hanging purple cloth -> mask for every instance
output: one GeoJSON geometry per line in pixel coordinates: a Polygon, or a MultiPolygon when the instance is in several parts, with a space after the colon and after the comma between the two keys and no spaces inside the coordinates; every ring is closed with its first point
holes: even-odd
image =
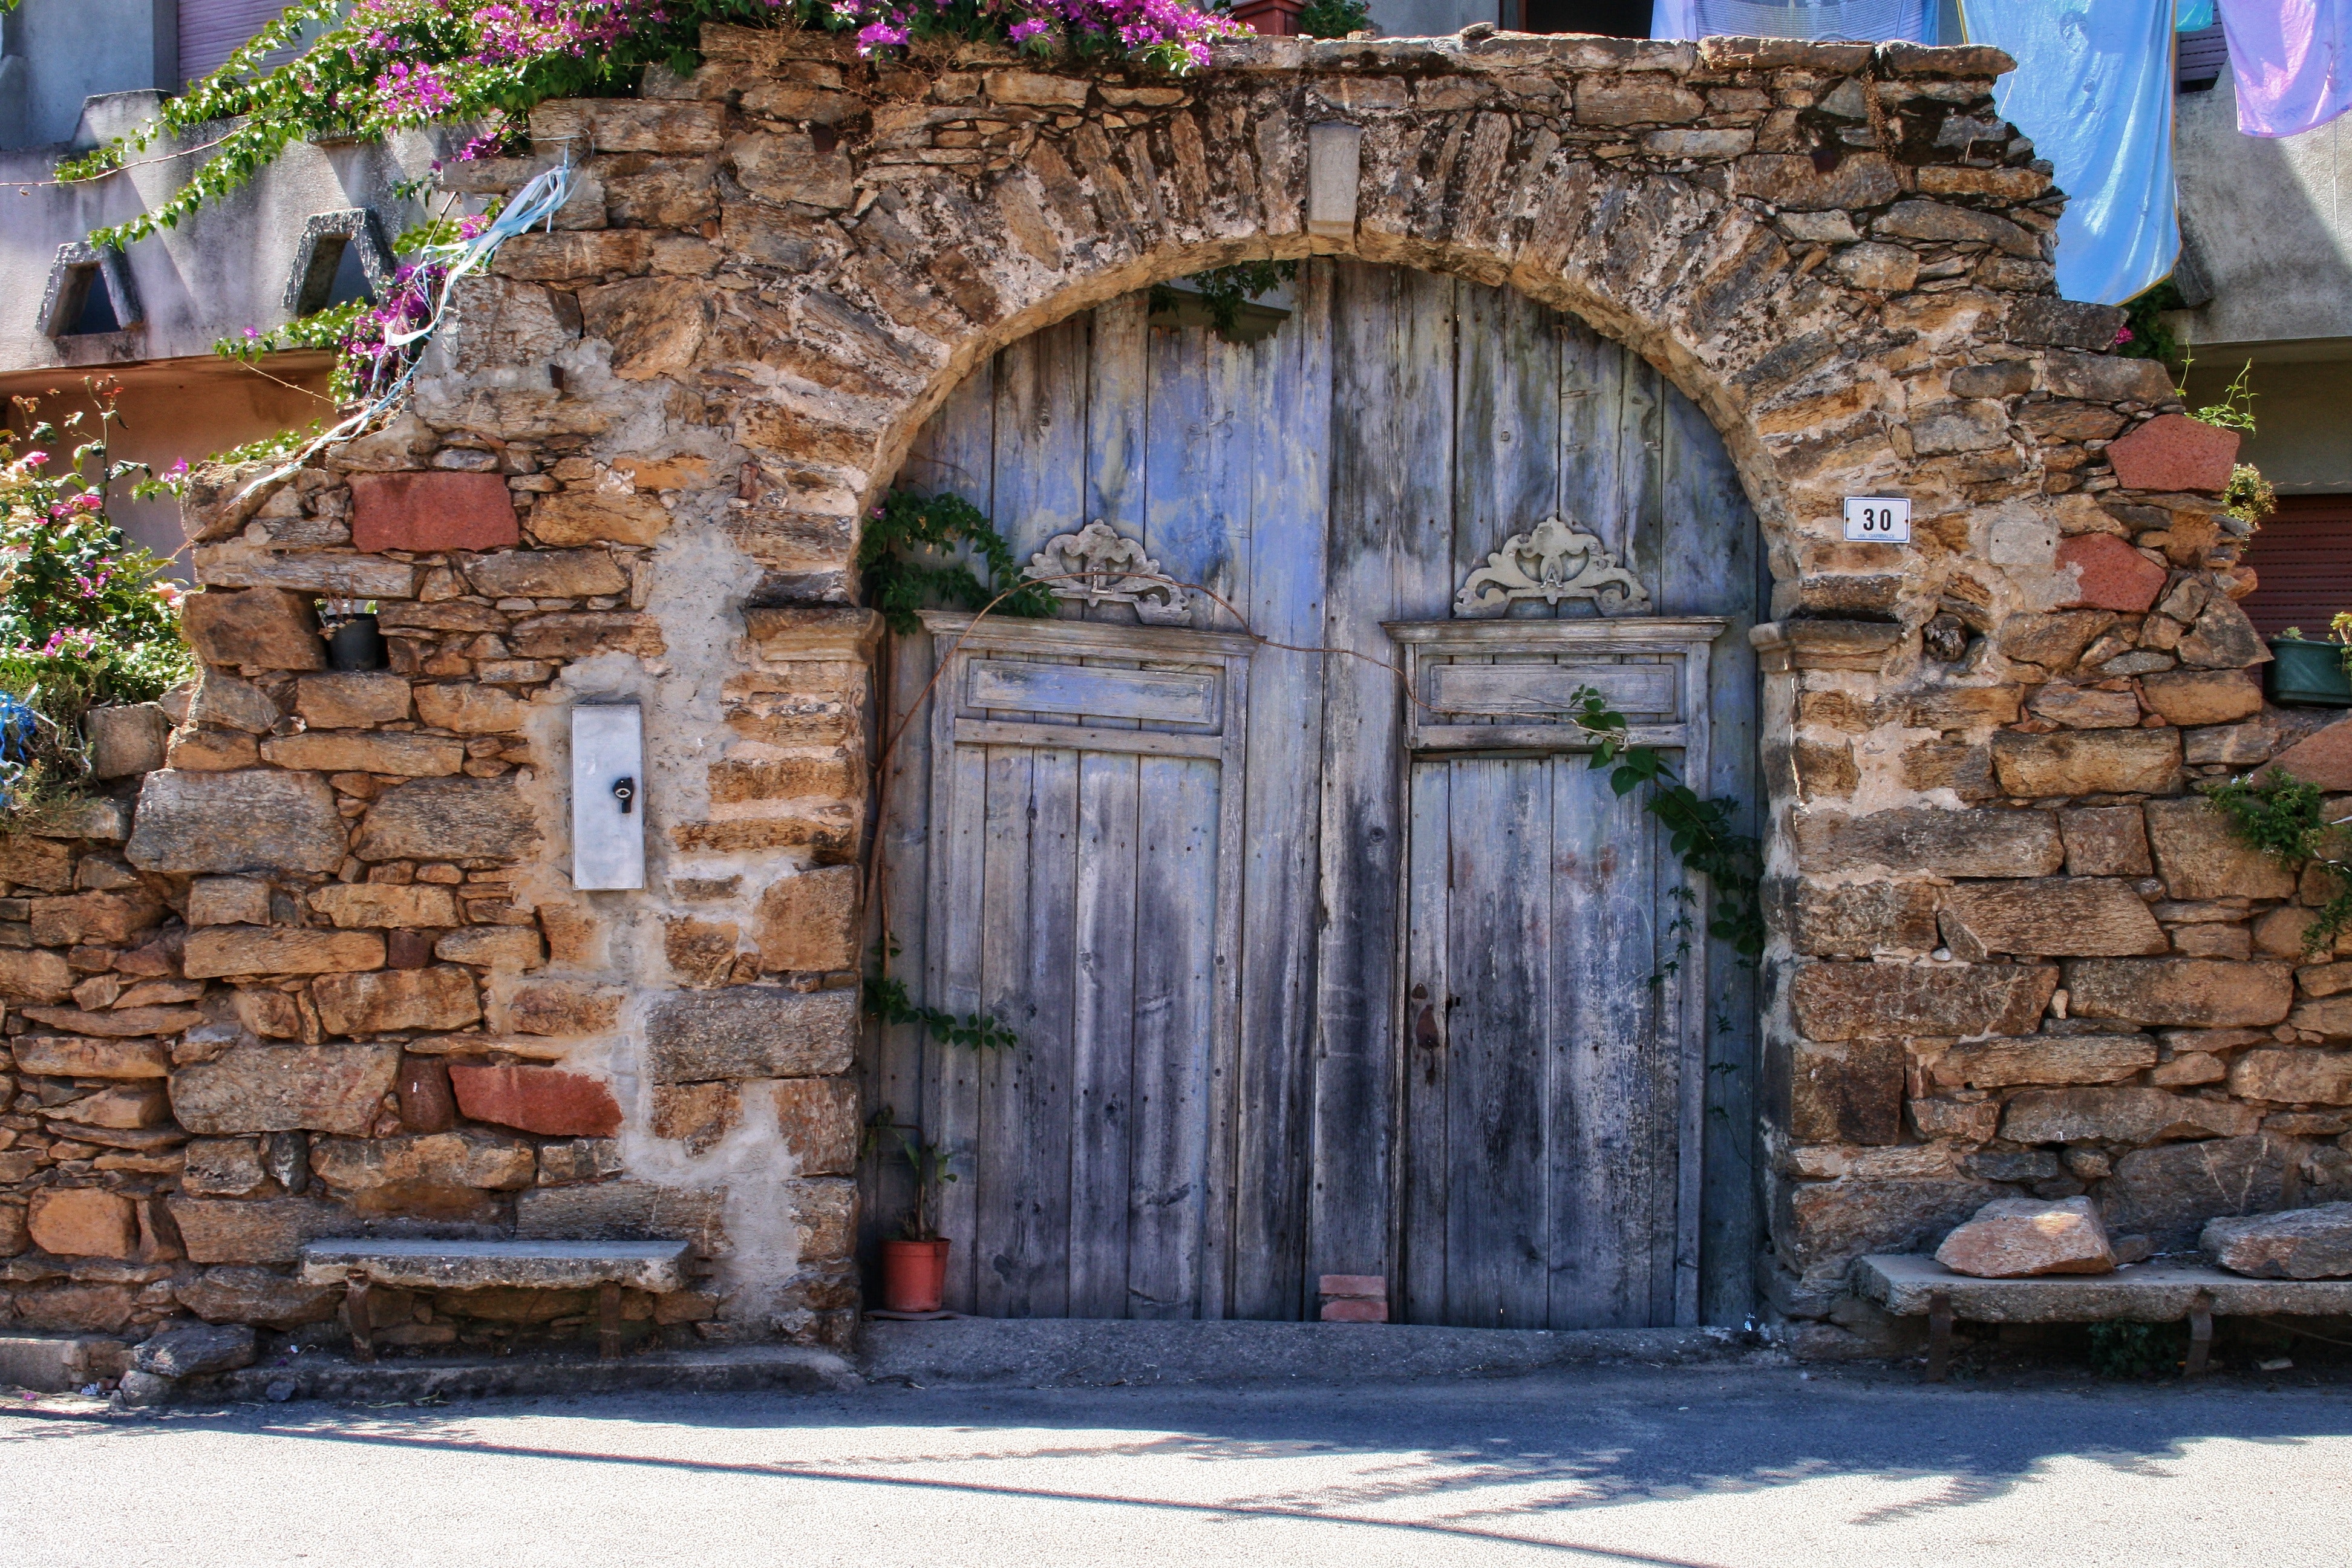
{"type": "Polygon", "coordinates": [[[2352,0],[2221,0],[2219,9],[2235,82],[2240,132],[2248,135],[2269,138],[2291,136],[2326,123],[2352,108],[2352,0]]]}

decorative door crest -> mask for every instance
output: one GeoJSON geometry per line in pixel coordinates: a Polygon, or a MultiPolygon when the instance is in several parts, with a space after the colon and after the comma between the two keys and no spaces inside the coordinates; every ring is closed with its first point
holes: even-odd
{"type": "Polygon", "coordinates": [[[1186,591],[1161,576],[1159,563],[1149,558],[1139,542],[1125,538],[1097,518],[1077,532],[1055,536],[1034,558],[1024,574],[1034,579],[1048,579],[1045,584],[1057,598],[1091,605],[1123,604],[1131,605],[1141,623],[1158,626],[1184,625],[1190,618],[1190,606],[1186,591]]]}
{"type": "Polygon", "coordinates": [[[1513,601],[1539,598],[1555,606],[1564,600],[1589,600],[1604,617],[1647,611],[1650,601],[1645,587],[1604,546],[1601,539],[1580,530],[1571,520],[1554,514],[1526,533],[1513,535],[1478,568],[1470,573],[1454,600],[1454,614],[1461,617],[1502,616],[1513,601]]]}

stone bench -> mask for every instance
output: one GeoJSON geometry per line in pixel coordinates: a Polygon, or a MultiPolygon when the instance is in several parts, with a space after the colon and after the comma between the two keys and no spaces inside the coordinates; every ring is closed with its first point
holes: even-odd
{"type": "Polygon", "coordinates": [[[2185,1375],[2201,1375],[2210,1353],[2214,1316],[2352,1315],[2352,1279],[2308,1280],[2251,1279],[2203,1264],[2157,1262],[2127,1266],[2109,1275],[1986,1279],[1957,1274],[1926,1255],[1884,1255],[1863,1258],[1854,1265],[1853,1280],[1861,1294],[1895,1316],[1927,1316],[1930,1331],[1928,1380],[1944,1379],[1955,1320],[2000,1323],[2084,1323],[2122,1321],[2153,1322],[2189,1321],[2192,1337],[2185,1375]]]}
{"type": "Polygon", "coordinates": [[[622,1290],[625,1288],[662,1294],[688,1289],[692,1245],[683,1241],[469,1241],[357,1238],[318,1240],[302,1248],[300,1277],[305,1283],[346,1285],[346,1315],[356,1352],[363,1362],[376,1359],[367,1300],[372,1287],[444,1290],[497,1288],[551,1289],[596,1289],[599,1293],[599,1354],[605,1360],[619,1355],[622,1290]]]}

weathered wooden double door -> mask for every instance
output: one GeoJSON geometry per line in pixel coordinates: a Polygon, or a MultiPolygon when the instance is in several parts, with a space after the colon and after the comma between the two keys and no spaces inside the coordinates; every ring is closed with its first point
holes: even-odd
{"type": "MultiPolygon", "coordinates": [[[[948,1305],[1001,1316],[1312,1317],[1322,1274],[1381,1275],[1402,1320],[1513,1328],[1643,1325],[1722,1315],[1743,1300],[1748,1217],[1746,976],[1686,936],[1684,879],[1640,794],[1619,796],[1563,712],[1578,687],[1596,688],[1708,792],[1752,800],[1752,671],[1745,634],[1759,574],[1755,525],[1715,431],[1644,363],[1514,291],[1363,263],[1304,266],[1271,336],[1237,345],[1197,326],[1153,325],[1144,296],[1128,297],[1013,344],[970,378],[926,430],[901,482],[968,495],[1066,600],[1058,621],[940,615],[892,648],[890,721],[908,721],[887,769],[886,910],[898,968],[935,1006],[996,1015],[1020,1043],[987,1052],[886,1030],[868,1060],[868,1098],[953,1151],[941,1227],[954,1241],[948,1305]]],[[[868,1214],[895,1213],[905,1193],[877,1184],[868,1214]]]]}

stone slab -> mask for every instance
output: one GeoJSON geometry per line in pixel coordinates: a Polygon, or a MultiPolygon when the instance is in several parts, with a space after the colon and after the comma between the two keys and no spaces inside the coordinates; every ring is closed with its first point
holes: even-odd
{"type": "Polygon", "coordinates": [[[462,1289],[492,1287],[525,1289],[577,1289],[609,1282],[647,1291],[668,1292],[688,1288],[686,1268],[694,1248],[683,1241],[472,1241],[327,1238],[311,1243],[301,1253],[301,1279],[310,1284],[342,1283],[352,1268],[365,1270],[373,1283],[408,1289],[462,1289]]]}
{"type": "Polygon", "coordinates": [[[866,1321],[861,1328],[862,1369],[870,1381],[911,1382],[929,1387],[1003,1384],[1019,1387],[1295,1382],[1341,1384],[1427,1377],[1510,1377],[1570,1365],[1727,1363],[1774,1352],[1758,1337],[1727,1328],[1549,1331],[1461,1328],[1428,1325],[1227,1321],[1016,1320],[952,1317],[932,1321],[866,1321]]]}
{"type": "Polygon", "coordinates": [[[275,1385],[287,1399],[315,1401],[425,1404],[448,1399],[558,1395],[572,1396],[637,1392],[707,1394],[769,1390],[809,1394],[845,1394],[861,1386],[856,1372],[845,1359],[828,1352],[781,1344],[759,1344],[655,1352],[601,1362],[585,1353],[453,1358],[364,1363],[334,1356],[307,1355],[283,1365],[264,1364],[215,1377],[187,1379],[170,1391],[171,1404],[263,1404],[275,1385]]]}
{"type": "Polygon", "coordinates": [[[2288,1315],[2331,1316],[2352,1313],[2352,1281],[2252,1280],[2201,1264],[2159,1262],[2126,1266],[2106,1277],[2056,1276],[2008,1279],[1976,1279],[1952,1272],[1926,1256],[1878,1255],[1862,1258],[1853,1265],[1853,1282],[1863,1296],[1898,1317],[1927,1314],[1934,1290],[1948,1290],[1956,1319],[1990,1322],[2176,1321],[2188,1318],[2191,1299],[2200,1289],[2211,1292],[2217,1316],[2288,1315]]]}

